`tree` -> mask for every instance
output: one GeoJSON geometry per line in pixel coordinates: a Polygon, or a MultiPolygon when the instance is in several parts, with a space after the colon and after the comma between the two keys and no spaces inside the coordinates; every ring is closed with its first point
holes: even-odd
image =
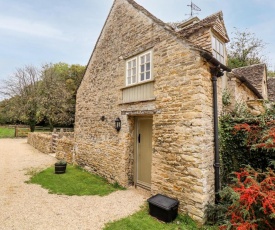
{"type": "Polygon", "coordinates": [[[233,31],[234,36],[231,41],[228,47],[228,66],[231,68],[235,68],[252,65],[254,64],[258,64],[266,62],[266,58],[262,53],[265,47],[265,43],[262,40],[255,37],[255,34],[248,31],[247,30],[242,32],[236,28],[235,29],[234,33],[233,31]]]}
{"type": "Polygon", "coordinates": [[[51,130],[53,129],[54,125],[73,125],[74,121],[75,109],[75,97],[77,89],[80,83],[84,73],[85,68],[84,66],[76,65],[69,66],[68,64],[64,63],[58,63],[56,64],[47,64],[42,67],[42,80],[40,88],[41,99],[40,102],[40,108],[41,112],[46,119],[49,123],[51,130]]]}
{"type": "Polygon", "coordinates": [[[42,121],[46,121],[53,130],[53,125],[61,125],[72,126],[74,122],[76,97],[76,93],[85,71],[86,67],[79,65],[69,65],[65,63],[58,63],[54,64],[47,64],[38,69],[32,66],[26,66],[22,68],[18,68],[14,74],[7,80],[3,82],[3,86],[0,91],[7,99],[0,103],[0,123],[17,123],[19,122],[30,125],[32,131],[34,131],[36,124],[42,121]]]}
{"type": "Polygon", "coordinates": [[[26,66],[22,68],[18,68],[15,73],[12,74],[9,79],[4,81],[4,84],[0,91],[3,94],[9,98],[13,98],[9,102],[9,107],[13,107],[17,109],[13,113],[17,115],[12,120],[17,120],[25,123],[29,125],[32,132],[34,131],[39,116],[38,112],[39,94],[39,90],[40,74],[37,68],[30,65],[26,65],[26,66]]]}

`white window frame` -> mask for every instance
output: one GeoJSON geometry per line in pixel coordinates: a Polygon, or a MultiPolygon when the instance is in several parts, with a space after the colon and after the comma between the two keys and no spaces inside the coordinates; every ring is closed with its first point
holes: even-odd
{"type": "Polygon", "coordinates": [[[140,54],[126,61],[126,86],[134,85],[140,83],[152,80],[153,79],[152,72],[152,52],[151,50],[140,54]],[[132,64],[135,59],[136,63],[136,72],[134,72],[132,64]],[[148,53],[150,55],[148,61],[147,57],[148,53]],[[134,77],[136,77],[134,82],[134,77]],[[130,65],[128,64],[131,63],[130,65]]]}
{"type": "Polygon", "coordinates": [[[212,35],[212,48],[213,52],[212,52],[214,57],[220,62],[223,64],[225,64],[225,44],[219,39],[214,35],[212,35]]]}
{"type": "Polygon", "coordinates": [[[126,62],[126,85],[130,85],[138,83],[137,82],[138,74],[137,76],[138,68],[138,64],[137,66],[138,61],[137,57],[131,59],[126,62]]]}

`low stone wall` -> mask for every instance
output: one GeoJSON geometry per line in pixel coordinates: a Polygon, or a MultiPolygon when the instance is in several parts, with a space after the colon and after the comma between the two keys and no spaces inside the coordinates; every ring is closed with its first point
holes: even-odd
{"type": "Polygon", "coordinates": [[[74,161],[74,133],[70,132],[71,133],[60,132],[62,133],[29,133],[28,136],[28,143],[40,151],[47,154],[54,153],[56,154],[56,158],[59,159],[63,159],[67,161],[69,163],[73,163],[74,161]]]}
{"type": "Polygon", "coordinates": [[[52,137],[51,133],[35,133],[32,132],[28,133],[28,143],[34,147],[35,148],[44,153],[48,154],[52,152],[52,137]]]}
{"type": "Polygon", "coordinates": [[[74,161],[74,140],[70,138],[66,137],[62,137],[62,138],[57,140],[56,145],[56,158],[59,159],[63,159],[67,161],[69,163],[73,163],[74,161]]]}

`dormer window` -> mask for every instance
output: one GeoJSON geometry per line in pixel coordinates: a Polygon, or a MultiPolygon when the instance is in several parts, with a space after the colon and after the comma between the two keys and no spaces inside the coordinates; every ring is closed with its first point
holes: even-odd
{"type": "Polygon", "coordinates": [[[152,78],[152,52],[150,51],[141,54],[133,58],[126,61],[126,86],[127,86],[139,83],[153,79],[152,78]]]}
{"type": "Polygon", "coordinates": [[[212,37],[212,49],[213,55],[217,60],[223,64],[225,64],[225,56],[224,58],[225,51],[225,47],[224,43],[220,41],[217,37],[213,36],[212,37]]]}

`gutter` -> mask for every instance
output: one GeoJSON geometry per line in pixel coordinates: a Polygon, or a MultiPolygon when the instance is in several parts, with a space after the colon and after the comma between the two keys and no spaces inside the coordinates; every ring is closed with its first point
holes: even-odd
{"type": "Polygon", "coordinates": [[[214,66],[211,69],[213,93],[213,105],[214,125],[214,166],[213,164],[215,171],[215,203],[219,203],[219,199],[220,183],[220,165],[219,146],[219,142],[218,135],[219,137],[218,126],[218,108],[217,87],[217,80],[218,78],[223,76],[224,75],[224,71],[229,72],[231,72],[231,69],[221,63],[216,59],[210,53],[203,51],[200,52],[200,53],[202,57],[206,59],[206,61],[212,64],[214,66]]]}

